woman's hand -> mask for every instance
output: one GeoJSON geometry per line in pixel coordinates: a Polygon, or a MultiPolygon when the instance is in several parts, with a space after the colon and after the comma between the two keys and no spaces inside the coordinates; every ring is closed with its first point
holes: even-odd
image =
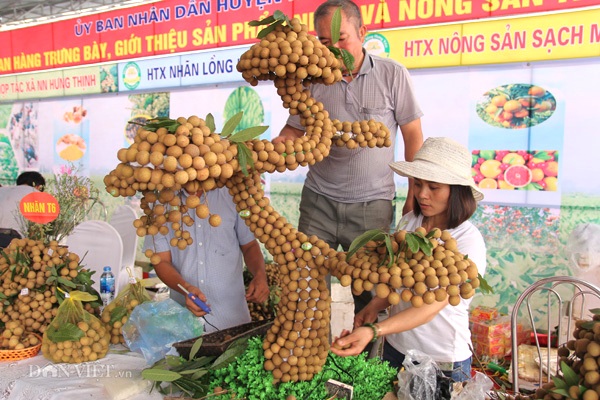
{"type": "Polygon", "coordinates": [[[342,331],[339,338],[336,337],[331,347],[331,351],[338,356],[352,356],[360,354],[364,350],[367,345],[373,338],[374,332],[370,327],[362,327],[355,328],[351,334],[347,329],[342,331]]]}
{"type": "Polygon", "coordinates": [[[368,305],[363,308],[359,313],[355,315],[354,322],[354,329],[362,326],[367,323],[372,323],[376,321],[378,317],[379,310],[372,301],[368,305]]]}

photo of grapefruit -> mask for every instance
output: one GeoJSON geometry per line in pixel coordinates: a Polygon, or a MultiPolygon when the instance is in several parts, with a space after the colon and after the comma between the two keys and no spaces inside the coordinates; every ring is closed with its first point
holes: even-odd
{"type": "Polygon", "coordinates": [[[531,171],[527,166],[523,165],[513,165],[505,170],[504,175],[504,180],[509,184],[514,187],[523,187],[529,184],[532,180],[533,175],[531,171]]]}

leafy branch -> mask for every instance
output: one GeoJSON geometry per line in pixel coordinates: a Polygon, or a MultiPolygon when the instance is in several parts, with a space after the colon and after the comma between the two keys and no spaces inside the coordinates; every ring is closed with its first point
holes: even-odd
{"type": "Polygon", "coordinates": [[[341,21],[342,17],[341,12],[342,7],[338,7],[334,13],[332,17],[331,26],[331,38],[332,44],[326,47],[338,58],[341,59],[349,74],[352,74],[354,67],[354,56],[345,49],[340,49],[334,46],[340,39],[341,21]]]}
{"type": "Polygon", "coordinates": [[[141,123],[137,121],[132,120],[127,123],[142,126],[146,130],[150,131],[155,132],[160,128],[165,128],[169,133],[174,133],[181,124],[175,120],[173,120],[168,117],[157,117],[149,120],[145,123],[141,123]]]}
{"type": "Polygon", "coordinates": [[[168,394],[176,391],[180,391],[191,397],[196,398],[202,397],[209,394],[210,380],[211,371],[223,368],[233,362],[246,351],[248,338],[239,339],[230,345],[228,349],[217,358],[204,356],[195,358],[202,345],[203,338],[201,337],[196,340],[192,346],[188,359],[181,357],[168,355],[163,359],[154,364],[153,366],[142,371],[142,377],[147,380],[153,381],[153,389],[156,388],[161,394],[168,394]],[[162,383],[167,383],[166,387],[162,383]]]}
{"type": "MultiPolygon", "coordinates": [[[[354,56],[345,49],[340,49],[334,46],[338,42],[340,38],[341,22],[342,18],[341,11],[341,7],[338,7],[332,16],[331,29],[331,38],[332,44],[326,47],[339,59],[341,59],[348,72],[351,73],[354,69],[354,56]]],[[[292,25],[289,17],[279,10],[276,10],[273,15],[260,20],[254,20],[249,22],[248,25],[256,27],[261,26],[266,26],[257,33],[257,38],[261,39],[267,36],[271,32],[275,30],[277,26],[285,24],[288,26],[292,25]]]]}

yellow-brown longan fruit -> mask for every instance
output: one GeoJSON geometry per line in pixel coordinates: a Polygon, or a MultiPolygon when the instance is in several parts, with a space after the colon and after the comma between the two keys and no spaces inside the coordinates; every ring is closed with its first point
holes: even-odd
{"type": "Polygon", "coordinates": [[[410,301],[413,307],[417,308],[422,306],[424,302],[422,296],[417,295],[413,295],[410,301]]]}
{"type": "Polygon", "coordinates": [[[460,296],[456,295],[457,296],[449,296],[449,304],[453,306],[458,306],[456,305],[460,304],[461,299],[460,296]]]}
{"type": "Polygon", "coordinates": [[[213,227],[218,227],[221,223],[221,217],[217,214],[212,214],[209,219],[209,224],[213,227]]]}
{"type": "Polygon", "coordinates": [[[196,214],[198,218],[204,219],[208,217],[209,215],[209,209],[207,205],[205,204],[201,204],[196,207],[196,214]]]}

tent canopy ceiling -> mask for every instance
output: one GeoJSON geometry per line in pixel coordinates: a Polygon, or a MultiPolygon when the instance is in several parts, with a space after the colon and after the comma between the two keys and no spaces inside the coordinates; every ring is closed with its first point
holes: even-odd
{"type": "Polygon", "coordinates": [[[145,3],[151,2],[151,0],[0,0],[0,30],[12,29],[32,24],[45,23],[54,20],[64,18],[72,18],[80,15],[89,14],[102,11],[145,3]]]}

